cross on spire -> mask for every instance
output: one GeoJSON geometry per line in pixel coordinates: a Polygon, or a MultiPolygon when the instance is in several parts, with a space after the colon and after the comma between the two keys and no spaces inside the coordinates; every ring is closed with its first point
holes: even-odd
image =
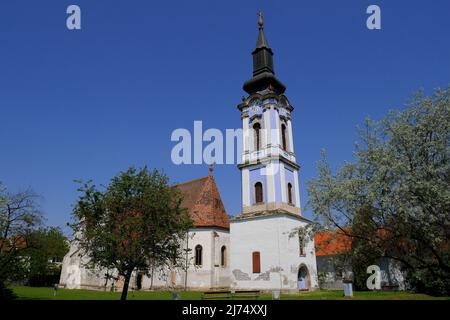
{"type": "Polygon", "coordinates": [[[263,15],[262,11],[259,11],[258,14],[259,19],[258,20],[259,29],[263,29],[263,15]]]}

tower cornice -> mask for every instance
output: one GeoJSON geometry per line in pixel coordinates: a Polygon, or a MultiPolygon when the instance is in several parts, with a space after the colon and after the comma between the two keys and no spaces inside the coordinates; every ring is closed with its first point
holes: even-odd
{"type": "Polygon", "coordinates": [[[295,162],[288,159],[282,155],[276,154],[271,154],[270,156],[266,156],[252,160],[246,161],[245,163],[241,163],[236,166],[240,169],[257,165],[263,165],[269,163],[274,160],[278,160],[283,162],[287,164],[296,170],[300,170],[300,165],[295,162]]]}
{"type": "Polygon", "coordinates": [[[275,99],[277,102],[277,108],[279,108],[282,102],[281,106],[285,107],[289,112],[293,112],[294,108],[289,102],[285,95],[281,94],[277,94],[273,92],[269,92],[265,93],[255,93],[250,95],[242,102],[237,105],[237,108],[242,112],[245,107],[249,107],[250,103],[255,100],[257,99],[259,101],[264,102],[269,99],[275,99]],[[286,103],[282,103],[283,99],[284,101],[285,99],[286,103]]]}

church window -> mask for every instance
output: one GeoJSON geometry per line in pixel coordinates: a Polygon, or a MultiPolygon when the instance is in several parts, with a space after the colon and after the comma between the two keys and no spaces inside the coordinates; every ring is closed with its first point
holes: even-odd
{"type": "Polygon", "coordinates": [[[256,204],[262,203],[264,202],[263,195],[263,187],[261,182],[257,182],[255,185],[255,200],[256,204]]]}
{"type": "Polygon", "coordinates": [[[260,123],[256,123],[253,125],[254,135],[254,149],[257,151],[259,151],[261,146],[261,127],[260,123]]]}
{"type": "Polygon", "coordinates": [[[288,198],[288,202],[289,204],[293,204],[292,193],[292,184],[290,183],[288,183],[287,188],[288,198]]]}
{"type": "Polygon", "coordinates": [[[287,151],[287,140],[286,129],[286,125],[284,124],[282,124],[281,127],[282,142],[282,146],[283,150],[287,151]]]}
{"type": "Polygon", "coordinates": [[[202,247],[201,245],[197,245],[195,248],[195,265],[197,266],[201,266],[202,264],[202,247]]]}
{"type": "Polygon", "coordinates": [[[261,268],[260,263],[260,252],[253,252],[252,255],[252,259],[253,273],[260,273],[261,268]]]}
{"type": "Polygon", "coordinates": [[[224,246],[222,246],[221,251],[221,266],[224,267],[226,266],[226,247],[224,246]]]}

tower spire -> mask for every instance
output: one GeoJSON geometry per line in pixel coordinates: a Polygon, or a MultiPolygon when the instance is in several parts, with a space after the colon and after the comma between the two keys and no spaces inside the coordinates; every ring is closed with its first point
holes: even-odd
{"type": "Polygon", "coordinates": [[[253,59],[253,78],[244,84],[244,89],[247,93],[252,94],[264,90],[268,88],[275,89],[278,94],[282,94],[286,88],[275,76],[273,61],[273,52],[268,43],[263,30],[264,28],[263,14],[260,10],[258,13],[258,36],[255,48],[252,53],[253,59]]]}
{"type": "Polygon", "coordinates": [[[270,50],[271,52],[271,50],[266,39],[263,31],[264,25],[263,19],[263,15],[261,11],[259,11],[258,14],[258,22],[259,32],[255,50],[259,48],[266,48],[270,50]]]}

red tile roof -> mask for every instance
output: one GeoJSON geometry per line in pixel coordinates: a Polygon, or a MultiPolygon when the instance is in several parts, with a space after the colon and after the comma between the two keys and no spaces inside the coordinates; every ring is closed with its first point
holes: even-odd
{"type": "Polygon", "coordinates": [[[13,243],[16,250],[17,249],[23,249],[27,248],[28,244],[27,243],[27,239],[23,236],[18,236],[7,239],[7,241],[4,241],[4,239],[0,239],[0,247],[1,251],[8,253],[12,248],[13,250],[13,243]]]}
{"type": "Polygon", "coordinates": [[[182,206],[188,209],[190,217],[193,221],[195,227],[217,227],[227,229],[229,229],[229,222],[228,215],[225,209],[217,186],[212,175],[175,185],[180,191],[183,197],[182,206]]]}
{"type": "Polygon", "coordinates": [[[326,256],[338,254],[346,252],[351,248],[352,239],[344,234],[340,229],[336,231],[324,231],[316,233],[314,237],[315,245],[315,250],[316,256],[326,256]]]}

